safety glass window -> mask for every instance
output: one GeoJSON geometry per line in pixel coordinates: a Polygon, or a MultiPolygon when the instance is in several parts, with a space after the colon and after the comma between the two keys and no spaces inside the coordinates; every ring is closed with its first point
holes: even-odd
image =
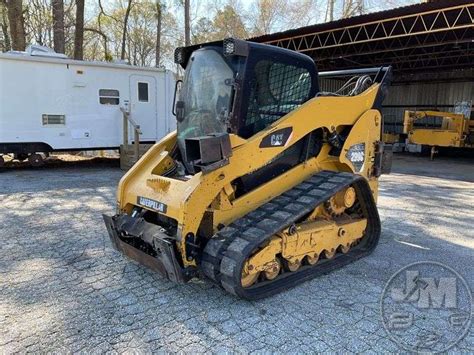
{"type": "Polygon", "coordinates": [[[260,131],[269,125],[296,108],[309,99],[311,87],[311,79],[308,69],[288,64],[262,60],[255,65],[254,74],[254,78],[251,84],[249,100],[249,105],[246,117],[244,130],[246,136],[250,136],[260,131]]]}
{"type": "Polygon", "coordinates": [[[143,82],[139,82],[138,85],[138,100],[141,102],[147,102],[149,101],[148,90],[148,83],[143,82]]]}

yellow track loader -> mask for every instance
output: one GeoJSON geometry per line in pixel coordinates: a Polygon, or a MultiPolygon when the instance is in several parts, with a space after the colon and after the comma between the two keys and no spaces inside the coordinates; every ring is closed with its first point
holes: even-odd
{"type": "Polygon", "coordinates": [[[119,183],[117,215],[104,218],[113,246],[124,254],[176,282],[185,282],[195,277],[207,278],[232,294],[247,299],[256,299],[272,295],[321,274],[341,267],[370,253],[377,245],[381,227],[376,205],[379,175],[390,164],[389,154],[384,155],[381,139],[382,117],[379,110],[389,84],[391,73],[390,67],[350,72],[327,73],[327,76],[355,74],[337,93],[320,92],[316,64],[310,57],[290,50],[231,38],[197,46],[177,48],[174,61],[185,69],[184,80],[176,83],[174,111],[178,128],[151,148],[123,177],[119,183]]]}

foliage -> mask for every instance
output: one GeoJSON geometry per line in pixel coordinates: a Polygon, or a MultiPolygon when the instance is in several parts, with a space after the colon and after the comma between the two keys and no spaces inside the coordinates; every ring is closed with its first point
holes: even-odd
{"type": "MultiPolygon", "coordinates": [[[[226,37],[247,38],[321,22],[325,20],[336,19],[396,6],[412,3],[417,0],[388,0],[384,2],[372,0],[189,0],[190,8],[189,24],[192,44],[222,39],[226,37]]],[[[184,0],[133,0],[126,28],[125,45],[125,60],[135,65],[146,66],[156,66],[157,42],[159,46],[160,65],[173,68],[172,60],[174,48],[184,44],[184,0]],[[161,9],[161,24],[158,23],[157,9],[161,9]]],[[[85,60],[103,60],[110,61],[121,57],[125,15],[129,0],[97,0],[85,2],[84,44],[83,48],[85,60]]],[[[35,43],[53,48],[53,21],[51,0],[31,0],[23,2],[26,44],[35,43]]],[[[65,53],[73,58],[74,47],[76,0],[64,0],[65,53]]],[[[0,50],[5,51],[11,48],[10,39],[8,35],[8,19],[5,0],[0,0],[0,50]]]]}

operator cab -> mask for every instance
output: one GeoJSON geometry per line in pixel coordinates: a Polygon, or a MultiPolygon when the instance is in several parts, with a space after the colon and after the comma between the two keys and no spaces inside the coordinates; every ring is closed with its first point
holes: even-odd
{"type": "Polygon", "coordinates": [[[234,39],[225,40],[196,46],[176,48],[174,60],[186,70],[176,103],[178,145],[187,170],[193,173],[208,164],[225,159],[225,155],[230,153],[229,133],[235,134],[245,139],[249,138],[315,96],[319,90],[317,70],[314,61],[308,56],[278,47],[266,45],[234,39]],[[215,150],[220,146],[220,155],[215,150]]]}

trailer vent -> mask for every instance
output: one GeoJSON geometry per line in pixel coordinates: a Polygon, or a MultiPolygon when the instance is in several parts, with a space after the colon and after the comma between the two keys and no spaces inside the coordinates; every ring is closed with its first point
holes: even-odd
{"type": "Polygon", "coordinates": [[[107,105],[119,105],[119,100],[120,102],[119,95],[119,91],[114,89],[100,89],[99,92],[99,96],[100,104],[107,105]]]}
{"type": "Polygon", "coordinates": [[[43,114],[42,117],[42,121],[43,125],[65,125],[65,115],[44,114],[43,114]]]}

